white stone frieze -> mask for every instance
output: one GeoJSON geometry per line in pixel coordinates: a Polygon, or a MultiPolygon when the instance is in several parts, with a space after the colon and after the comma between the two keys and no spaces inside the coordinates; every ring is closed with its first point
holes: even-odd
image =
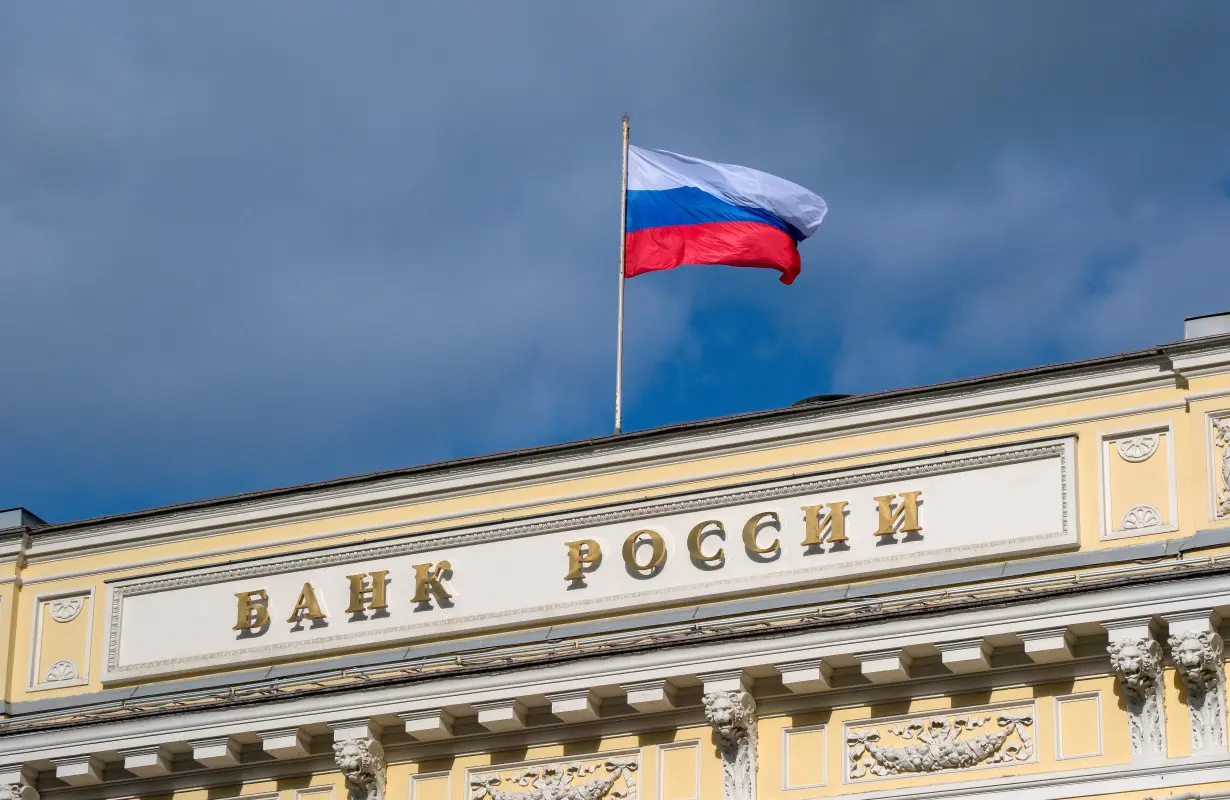
{"type": "Polygon", "coordinates": [[[1005,763],[1031,762],[1035,759],[1034,727],[1035,715],[1031,707],[981,713],[946,714],[913,718],[891,725],[874,726],[865,724],[847,728],[847,775],[850,780],[911,774],[923,774],[947,772],[1005,763]],[[890,744],[882,730],[891,735],[895,744],[890,744]]]}
{"type": "Polygon", "coordinates": [[[469,800],[636,800],[637,783],[635,778],[640,762],[635,758],[616,758],[579,759],[546,763],[511,769],[505,768],[474,773],[469,778],[469,800]]]}

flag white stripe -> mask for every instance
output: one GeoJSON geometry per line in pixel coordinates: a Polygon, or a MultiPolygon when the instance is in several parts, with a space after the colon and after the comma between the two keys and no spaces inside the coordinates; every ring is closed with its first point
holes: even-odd
{"type": "Polygon", "coordinates": [[[631,146],[629,157],[628,191],[648,190],[666,190],[684,187],[695,187],[735,205],[763,208],[793,226],[806,237],[814,234],[827,212],[827,205],[821,197],[801,186],[776,176],[741,166],[706,161],[666,151],[631,146]]]}

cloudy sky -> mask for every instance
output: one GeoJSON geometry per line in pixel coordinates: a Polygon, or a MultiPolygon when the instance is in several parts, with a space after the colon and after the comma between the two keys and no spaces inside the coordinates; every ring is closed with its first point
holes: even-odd
{"type": "Polygon", "coordinates": [[[633,429],[788,404],[808,394],[878,390],[1119,351],[1181,338],[1182,317],[1230,309],[1230,4],[1215,2],[700,2],[458,2],[85,4],[3,3],[0,18],[0,506],[25,505],[52,522],[610,432],[613,393],[620,113],[632,115],[634,142],[775,172],[823,194],[832,210],[817,236],[803,245],[803,275],[788,288],[769,271],[695,267],[636,278],[627,284],[626,427],[633,429]]]}

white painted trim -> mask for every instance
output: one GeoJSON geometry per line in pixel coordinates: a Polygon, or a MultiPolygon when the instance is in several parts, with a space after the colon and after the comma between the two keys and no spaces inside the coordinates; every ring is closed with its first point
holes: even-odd
{"type": "Polygon", "coordinates": [[[656,763],[656,788],[655,800],[666,800],[664,775],[665,761],[665,753],[669,751],[689,749],[693,750],[694,789],[690,798],[673,798],[669,800],[699,800],[701,780],[700,747],[700,740],[693,739],[677,742],[665,743],[657,746],[656,763]]]}
{"type": "Polygon", "coordinates": [[[220,798],[220,800],[279,800],[281,794],[278,790],[273,792],[264,792],[256,794],[244,794],[234,795],[224,798],[220,798]]]}
{"type": "Polygon", "coordinates": [[[1103,730],[1102,699],[1101,692],[1094,690],[1058,696],[1054,697],[1055,755],[1056,761],[1095,757],[1103,754],[1103,730]],[[1063,703],[1094,699],[1096,704],[1096,719],[1097,747],[1095,752],[1066,755],[1063,744],[1061,717],[1063,703]]]}
{"type": "Polygon", "coordinates": [[[293,796],[294,800],[333,800],[335,786],[330,785],[325,786],[307,787],[294,790],[293,796]]]}
{"type": "Polygon", "coordinates": [[[799,790],[824,787],[828,784],[828,726],[822,723],[810,725],[787,727],[782,730],[782,738],[781,751],[782,755],[781,774],[781,787],[783,791],[799,790]],[[818,755],[821,761],[821,779],[819,783],[796,785],[789,785],[789,769],[791,761],[790,748],[791,735],[815,732],[821,732],[821,747],[818,755]]]}
{"type": "Polygon", "coordinates": [[[1209,390],[1198,392],[1194,392],[1184,395],[1184,400],[1190,407],[1190,403],[1211,399],[1226,397],[1230,396],[1230,388],[1224,389],[1209,390]]]}
{"type": "MultiPolygon", "coordinates": [[[[561,476],[585,477],[737,453],[1001,413],[1023,408],[1049,407],[1094,398],[1120,395],[1148,388],[1174,388],[1174,376],[1158,369],[1158,364],[1137,364],[1122,368],[1100,370],[1098,374],[1033,380],[994,391],[972,389],[959,397],[892,402],[888,407],[852,409],[844,413],[832,411],[811,419],[748,421],[737,430],[719,434],[709,430],[682,432],[669,440],[632,447],[546,456],[534,463],[527,458],[517,465],[464,467],[428,477],[390,478],[373,483],[304,492],[288,497],[239,500],[220,508],[178,512],[150,519],[109,523],[61,532],[45,531],[33,543],[27,557],[32,561],[54,560],[129,547],[133,541],[150,544],[331,516],[343,505],[348,513],[407,504],[428,495],[434,499],[498,488],[535,485],[557,481],[561,476]]],[[[1155,410],[1186,407],[1185,401],[1177,401],[1070,418],[1078,420],[1120,417],[1155,410]]],[[[1061,419],[1045,423],[1001,429],[999,433],[1050,428],[1066,423],[1061,419]]],[[[976,439],[997,434],[993,431],[977,434],[976,439]]],[[[641,487],[629,486],[625,491],[640,491],[641,487]]]]}
{"type": "Polygon", "coordinates": [[[409,776],[409,800],[419,800],[417,793],[417,783],[421,781],[434,780],[442,778],[446,779],[445,797],[452,799],[452,781],[451,770],[444,770],[421,773],[414,773],[409,776]]]}
{"type": "MultiPolygon", "coordinates": [[[[1132,428],[1103,431],[1098,434],[1098,478],[1101,490],[1099,494],[1099,528],[1101,541],[1134,538],[1147,535],[1177,531],[1179,526],[1177,495],[1177,470],[1175,456],[1175,439],[1173,419],[1155,424],[1132,428]],[[1163,524],[1140,529],[1120,530],[1115,528],[1117,521],[1110,518],[1111,500],[1111,465],[1118,456],[1112,449],[1113,442],[1126,437],[1152,433],[1164,434],[1168,492],[1167,519],[1163,524]]],[[[1160,445],[1152,457],[1162,454],[1160,445]]]]}
{"type": "Polygon", "coordinates": [[[29,659],[26,690],[33,692],[87,685],[89,681],[89,671],[91,658],[95,605],[94,586],[82,589],[71,589],[35,595],[33,606],[34,618],[32,628],[34,632],[32,648],[29,659]],[[43,627],[44,607],[50,600],[81,597],[88,607],[86,611],[86,637],[82,664],[78,665],[78,677],[72,681],[45,682],[42,673],[44,666],[40,662],[43,627]]]}

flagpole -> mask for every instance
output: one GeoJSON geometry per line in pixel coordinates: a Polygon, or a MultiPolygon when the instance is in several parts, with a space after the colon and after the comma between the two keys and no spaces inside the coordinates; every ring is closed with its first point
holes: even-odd
{"type": "Polygon", "coordinates": [[[622,118],[622,166],[619,277],[617,337],[617,370],[615,394],[615,421],[614,430],[617,434],[621,432],[621,408],[623,351],[624,295],[626,252],[627,198],[629,137],[629,116],[625,113],[622,118]]]}

